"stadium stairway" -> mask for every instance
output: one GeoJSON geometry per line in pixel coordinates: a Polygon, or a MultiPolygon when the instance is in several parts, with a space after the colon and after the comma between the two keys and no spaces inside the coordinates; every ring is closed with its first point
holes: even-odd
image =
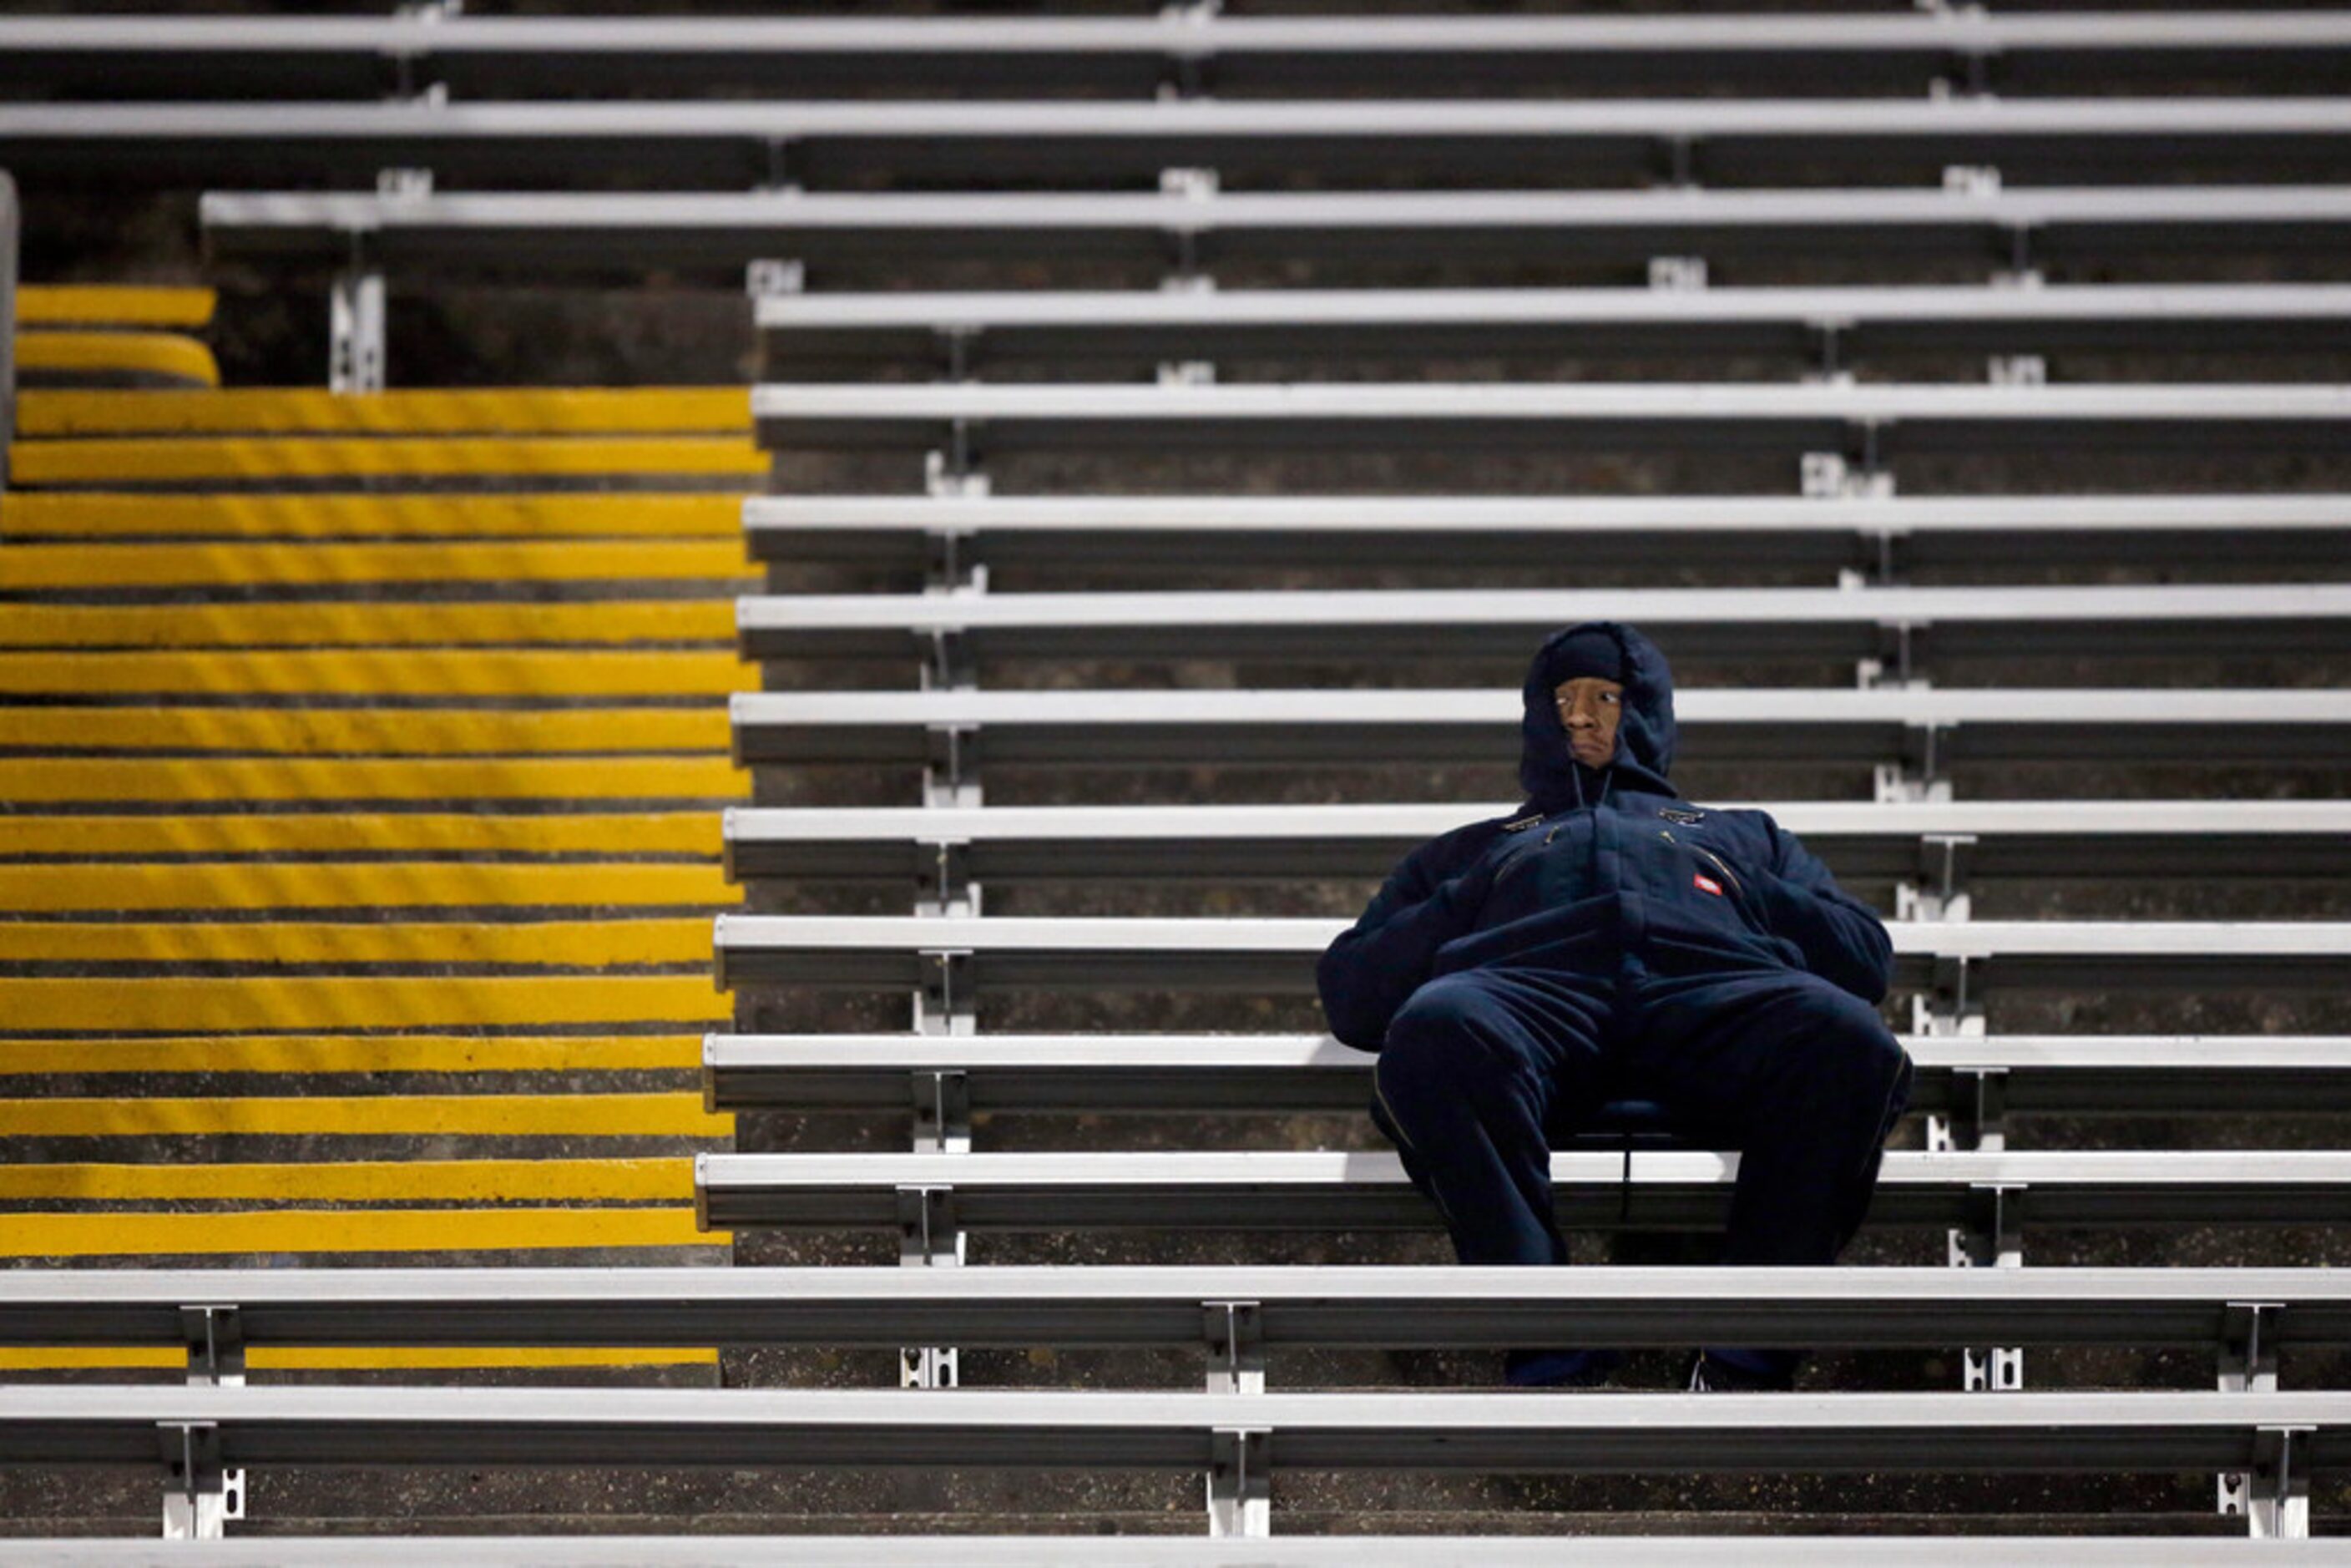
{"type": "MultiPolygon", "coordinates": [[[[743,564],[737,493],[765,473],[740,390],[406,392],[357,399],[297,391],[34,387],[21,395],[11,490],[0,503],[0,1200],[7,1262],[724,1262],[727,1239],[695,1231],[690,1156],[726,1145],[732,1117],[705,1112],[695,1084],[700,1030],[724,1014],[707,979],[709,915],[726,903],[716,808],[747,793],[726,754],[726,697],[753,678],[729,647],[743,564]]],[[[318,1348],[256,1358],[256,1371],[457,1369],[714,1380],[715,1350],[318,1348]]],[[[150,290],[27,290],[26,321],[200,324],[210,300],[150,290]]],[[[0,1356],[6,1375],[185,1371],[179,1354],[97,1345],[0,1356]]],[[[109,377],[158,357],[108,360],[109,377]]]]}

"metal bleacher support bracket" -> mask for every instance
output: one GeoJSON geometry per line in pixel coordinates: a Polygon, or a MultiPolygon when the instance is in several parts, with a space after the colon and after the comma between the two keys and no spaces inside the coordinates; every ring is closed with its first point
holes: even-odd
{"type": "MultiPolygon", "coordinates": [[[[211,1422],[164,1422],[158,1426],[159,1454],[165,1469],[162,1490],[162,1536],[172,1541],[224,1538],[226,1523],[246,1518],[246,1471],[223,1466],[219,1429],[211,1422]]],[[[239,1311],[233,1303],[183,1306],[180,1316],[188,1355],[187,1380],[192,1385],[238,1386],[246,1382],[245,1344],[239,1311]]]]}
{"type": "MultiPolygon", "coordinates": [[[[902,1186],[896,1189],[896,1215],[900,1234],[902,1268],[960,1267],[966,1260],[966,1238],[956,1220],[953,1187],[939,1186],[902,1186]]],[[[900,1383],[903,1387],[932,1389],[956,1387],[959,1380],[958,1353],[953,1346],[908,1346],[900,1349],[900,1383]]]]}
{"type": "MultiPolygon", "coordinates": [[[[1970,1205],[1975,1216],[1970,1226],[1948,1232],[1948,1260],[1953,1268],[2017,1269],[2022,1267],[2022,1239],[2019,1211],[2025,1189],[2020,1186],[1985,1184],[1970,1188],[1970,1205]]],[[[1961,1385],[1968,1392],[2014,1392],[2023,1387],[2023,1354],[2021,1347],[1962,1348],[1961,1385]]]]}
{"type": "Polygon", "coordinates": [[[1203,1305],[1204,1339],[1207,1358],[1206,1389],[1210,1394],[1263,1394],[1265,1385],[1265,1361],[1261,1306],[1256,1301],[1210,1301],[1203,1305]]]}
{"type": "Polygon", "coordinates": [[[1899,882],[1896,889],[1896,918],[1906,921],[1966,921],[1971,916],[1971,895],[1968,887],[1968,871],[1980,840],[1976,834],[1941,833],[1923,835],[1918,843],[1918,862],[1917,879],[1899,882]]]}
{"type": "Polygon", "coordinates": [[[1268,1427],[1219,1427],[1212,1433],[1211,1461],[1207,1481],[1207,1497],[1211,1537],[1267,1537],[1270,1535],[1270,1472],[1269,1450],[1272,1435],[1268,1427]]]}
{"type": "MultiPolygon", "coordinates": [[[[1162,288],[1175,291],[1210,291],[1215,287],[1213,277],[1202,266],[1198,234],[1190,225],[1183,225],[1166,234],[1170,252],[1168,271],[1162,278],[1162,288]]],[[[1160,171],[1159,184],[1161,193],[1202,202],[1212,201],[1221,190],[1218,171],[1206,167],[1170,167],[1160,171]]]]}
{"type": "Polygon", "coordinates": [[[1903,732],[1904,757],[1900,762],[1876,764],[1874,769],[1874,799],[1878,804],[1946,802],[1952,799],[1950,780],[1941,775],[1938,727],[1929,723],[1907,726],[1903,732]]]}
{"type": "MultiPolygon", "coordinates": [[[[2217,1387],[2222,1393],[2273,1393],[2278,1388],[2278,1336],[2283,1303],[2232,1301],[2226,1306],[2219,1356],[2217,1387]]],[[[2277,1533],[2264,1531],[2255,1507],[2255,1477],[2245,1472],[2223,1472],[2217,1478],[2217,1507],[2220,1516],[2247,1518],[2254,1534],[2277,1533]]]]}
{"type": "Polygon", "coordinates": [[[2309,1467],[2307,1450],[2314,1427],[2281,1426],[2260,1427],[2257,1436],[2257,1458],[2252,1480],[2248,1523],[2251,1536],[2262,1539],[2298,1539],[2309,1537],[2309,1467]]]}

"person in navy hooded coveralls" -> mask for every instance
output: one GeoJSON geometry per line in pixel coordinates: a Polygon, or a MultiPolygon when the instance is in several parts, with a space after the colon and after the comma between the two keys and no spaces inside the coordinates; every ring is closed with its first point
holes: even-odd
{"type": "MultiPolygon", "coordinates": [[[[1704,810],[1682,800],[1667,779],[1676,744],[1671,674],[1659,650],[1631,627],[1594,622],[1557,632],[1537,653],[1525,684],[1520,811],[1452,830],[1412,852],[1319,963],[1318,988],[1335,1038],[1378,1055],[1372,1115],[1444,1218],[1464,1264],[1563,1264],[1568,1255],[1554,1219],[1548,1157],[1553,1137],[1581,1129],[1612,1099],[1651,1100],[1689,1135],[1741,1151],[1723,1260],[1742,1265],[1830,1264],[1860,1225],[1874,1188],[1884,1143],[1907,1103],[1911,1064],[1876,1010],[1892,979],[1892,945],[1876,912],[1840,890],[1828,870],[1763,811],[1704,810]]],[[[1798,1359],[1789,1351],[1708,1348],[1693,1367],[1693,1388],[1786,1387],[1798,1359]]],[[[1605,1352],[1518,1352],[1507,1377],[1524,1385],[1597,1382],[1615,1359],[1605,1352]]]]}

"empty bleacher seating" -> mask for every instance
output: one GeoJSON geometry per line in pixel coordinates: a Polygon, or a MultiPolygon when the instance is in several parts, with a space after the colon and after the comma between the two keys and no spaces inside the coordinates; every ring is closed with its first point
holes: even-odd
{"type": "Polygon", "coordinates": [[[2341,1236],[2351,1208],[2346,548],[2351,16],[2334,10],[1227,14],[1214,2],[1142,15],[838,16],[0,16],[0,162],[46,201],[164,201],[222,288],[25,287],[0,551],[0,1512],[59,1538],[162,1509],[168,1535],[229,1534],[249,1510],[284,1540],[168,1542],[188,1562],[403,1554],[350,1532],[426,1529],[470,1561],[684,1561],[694,1531],[755,1531],[730,1550],[844,1561],[1102,1561],[1257,1562],[1518,1560],[1522,1531],[1575,1531],[1576,1551],[1766,1563],[2314,1556],[2351,1516],[2341,1236]],[[1321,1033],[1312,959],[1412,844],[1510,804],[1524,653],[1557,623],[1633,621],[1677,661],[1685,782],[1706,800],[1760,800],[1888,916],[1916,1094],[1847,1268],[1728,1270],[1688,1261],[1719,1224],[1739,1157],[1626,1110],[1552,1156],[1576,1270],[1464,1270],[1362,1112],[1372,1060],[1321,1033]],[[396,386],[392,300],[646,284],[738,288],[758,386],[396,386]],[[204,337],[256,294],[328,333],[324,388],[235,385],[243,344],[204,337]],[[1798,1343],[1823,1353],[1796,1396],[1661,1393],[1691,1345],[1798,1343]],[[1496,1351],[1620,1344],[1634,1390],[1553,1396],[1489,1393],[1496,1351]],[[524,1516],[607,1539],[501,1540],[524,1516]]]}

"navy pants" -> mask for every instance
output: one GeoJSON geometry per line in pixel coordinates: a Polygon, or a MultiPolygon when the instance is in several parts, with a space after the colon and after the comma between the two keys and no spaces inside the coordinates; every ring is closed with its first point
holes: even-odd
{"type": "Polygon", "coordinates": [[[1375,1068],[1374,1119],[1398,1146],[1407,1175],[1442,1212],[1464,1264],[1558,1264],[1567,1260],[1553,1212],[1548,1158],[1555,1138],[1588,1126],[1601,1105],[1618,1097],[1654,1100],[1693,1135],[1741,1151],[1723,1257],[1736,1265],[1824,1265],[1833,1261],[1865,1218],[1886,1140],[1907,1102],[1911,1064],[1873,1007],[1810,973],[1771,967],[1656,973],[1597,946],[1573,968],[1476,969],[1437,977],[1417,989],[1392,1021],[1375,1068]]]}

